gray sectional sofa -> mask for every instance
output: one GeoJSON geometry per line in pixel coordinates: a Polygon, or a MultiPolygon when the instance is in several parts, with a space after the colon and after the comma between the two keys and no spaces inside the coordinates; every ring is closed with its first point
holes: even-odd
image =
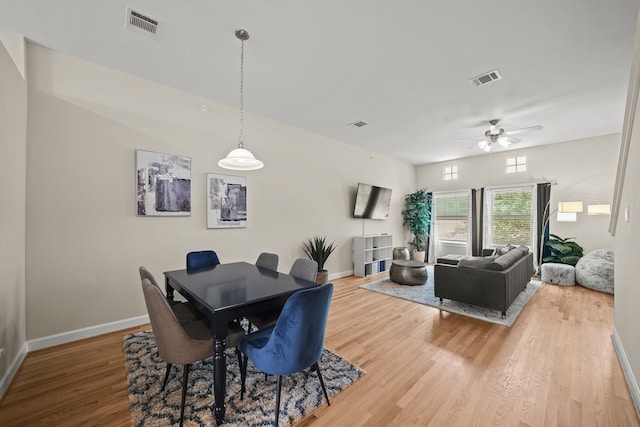
{"type": "Polygon", "coordinates": [[[518,247],[510,246],[493,250],[483,250],[483,257],[464,257],[455,265],[437,262],[434,267],[434,288],[435,296],[441,299],[445,298],[461,302],[501,311],[504,317],[507,310],[519,294],[525,289],[533,274],[533,253],[525,246],[518,247]]]}

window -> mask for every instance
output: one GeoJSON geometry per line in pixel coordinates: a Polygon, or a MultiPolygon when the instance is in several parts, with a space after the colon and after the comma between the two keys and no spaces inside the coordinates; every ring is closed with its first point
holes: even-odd
{"type": "Polygon", "coordinates": [[[533,187],[529,186],[492,189],[485,190],[485,220],[484,247],[494,247],[509,244],[534,247],[533,240],[534,236],[533,227],[533,187]]]}
{"type": "Polygon", "coordinates": [[[506,158],[505,168],[505,172],[507,173],[526,172],[526,162],[527,164],[526,156],[518,156],[516,157],[510,157],[506,158]]]}
{"type": "Polygon", "coordinates": [[[470,203],[469,192],[454,192],[450,193],[434,194],[435,202],[435,217],[438,240],[467,242],[468,238],[469,216],[470,203]]]}
{"type": "Polygon", "coordinates": [[[443,167],[443,180],[454,180],[458,178],[457,169],[457,165],[453,165],[451,166],[447,166],[443,167]]]}

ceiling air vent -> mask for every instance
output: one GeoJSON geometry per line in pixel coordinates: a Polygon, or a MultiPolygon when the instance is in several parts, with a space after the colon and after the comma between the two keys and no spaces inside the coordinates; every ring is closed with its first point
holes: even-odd
{"type": "Polygon", "coordinates": [[[478,87],[498,80],[503,79],[497,69],[483,74],[469,79],[470,82],[473,86],[478,87]]]}
{"type": "Polygon", "coordinates": [[[157,38],[157,34],[159,22],[152,18],[141,13],[128,8],[127,11],[127,28],[131,30],[139,33],[144,34],[153,38],[157,38]]]}
{"type": "Polygon", "coordinates": [[[359,127],[363,127],[367,125],[367,123],[363,121],[358,121],[350,124],[353,126],[359,127]]]}

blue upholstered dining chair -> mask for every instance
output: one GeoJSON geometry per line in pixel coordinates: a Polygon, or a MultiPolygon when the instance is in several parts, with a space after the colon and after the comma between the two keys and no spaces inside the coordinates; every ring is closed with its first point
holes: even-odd
{"type": "Polygon", "coordinates": [[[186,266],[187,270],[199,269],[202,268],[213,267],[221,263],[215,251],[211,250],[206,250],[204,251],[199,251],[189,252],[186,257],[186,266]]]}
{"type": "MultiPolygon", "coordinates": [[[[310,281],[315,281],[317,272],[317,262],[310,259],[300,258],[295,260],[288,275],[310,281]]],[[[248,332],[251,332],[252,325],[260,329],[271,327],[275,324],[280,314],[281,309],[276,309],[268,311],[256,313],[248,316],[247,319],[249,321],[248,332]]]]}
{"type": "Polygon", "coordinates": [[[299,291],[288,298],[278,319],[275,326],[240,337],[237,347],[245,356],[241,365],[241,399],[244,395],[247,365],[249,358],[257,368],[267,374],[277,375],[275,425],[278,426],[282,376],[298,372],[310,367],[314,369],[318,376],[326,401],[330,405],[329,399],[318,363],[324,348],[324,339],[329,308],[333,291],[333,283],[323,285],[299,291]]]}

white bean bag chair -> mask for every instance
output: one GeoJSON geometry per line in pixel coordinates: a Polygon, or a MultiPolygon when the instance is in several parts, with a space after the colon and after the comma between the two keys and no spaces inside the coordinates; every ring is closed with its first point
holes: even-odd
{"type": "Polygon", "coordinates": [[[583,256],[576,264],[575,269],[576,282],[581,285],[587,288],[607,293],[614,294],[614,252],[610,249],[599,249],[590,252],[583,256]]]}

